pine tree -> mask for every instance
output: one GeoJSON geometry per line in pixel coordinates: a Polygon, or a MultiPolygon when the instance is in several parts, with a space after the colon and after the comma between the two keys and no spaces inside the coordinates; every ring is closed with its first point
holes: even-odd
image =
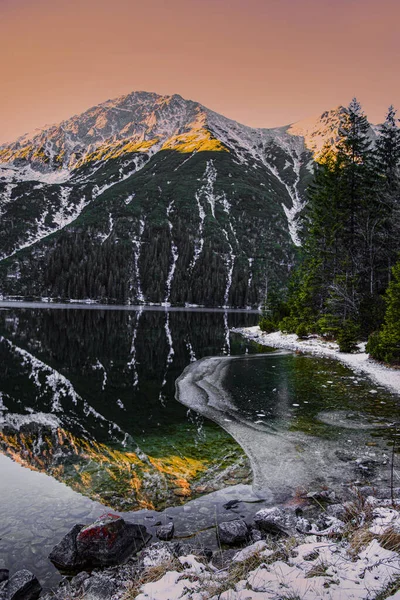
{"type": "Polygon", "coordinates": [[[400,158],[400,131],[398,125],[399,119],[396,118],[396,111],[392,105],[388,109],[385,121],[380,127],[379,135],[376,144],[376,154],[379,167],[385,179],[385,186],[391,192],[398,189],[399,184],[398,169],[400,158]]]}
{"type": "Polygon", "coordinates": [[[377,163],[380,175],[379,213],[381,221],[380,233],[381,257],[382,264],[381,268],[384,286],[390,281],[392,265],[395,261],[400,250],[400,182],[399,175],[400,153],[400,130],[398,126],[399,121],[396,117],[396,110],[390,105],[385,121],[381,126],[376,145],[376,151],[377,163]]]}
{"type": "Polygon", "coordinates": [[[388,196],[390,187],[391,199],[398,197],[393,193],[397,180],[397,167],[398,135],[392,108],[382,129],[383,136],[378,149],[372,146],[372,131],[358,101],[354,98],[344,114],[336,150],[326,147],[319,160],[313,185],[309,188],[309,200],[306,219],[307,234],[300,266],[296,269],[292,278],[288,304],[290,315],[281,325],[287,330],[295,331],[299,324],[304,323],[309,330],[319,331],[327,335],[335,336],[343,329],[345,336],[357,327],[365,337],[382,322],[383,316],[381,295],[386,286],[382,281],[386,263],[385,253],[393,255],[394,242],[388,234],[393,218],[393,201],[383,201],[383,195],[388,196]]]}
{"type": "Polygon", "coordinates": [[[353,251],[356,243],[356,225],[357,215],[362,208],[364,203],[370,177],[372,173],[372,159],[371,140],[369,136],[370,126],[358,100],[354,97],[348,107],[340,132],[341,137],[337,146],[338,152],[338,160],[342,167],[343,173],[341,184],[343,201],[342,210],[347,212],[350,247],[353,251]]]}

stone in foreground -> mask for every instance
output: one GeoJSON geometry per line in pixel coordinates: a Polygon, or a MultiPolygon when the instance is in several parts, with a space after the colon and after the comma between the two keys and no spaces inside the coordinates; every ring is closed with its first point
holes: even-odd
{"type": "Polygon", "coordinates": [[[240,519],[235,520],[227,522],[223,522],[218,525],[218,536],[221,543],[231,545],[240,543],[244,542],[248,539],[249,535],[248,528],[246,522],[240,519]]]}
{"type": "Polygon", "coordinates": [[[77,523],[52,550],[49,556],[49,558],[58,569],[63,570],[72,570],[79,569],[81,566],[77,551],[76,540],[78,534],[84,526],[77,523]]]}
{"type": "Polygon", "coordinates": [[[83,597],[87,600],[109,600],[113,597],[117,590],[116,584],[112,580],[105,576],[100,575],[96,575],[86,580],[83,585],[84,590],[83,597]]]}
{"type": "Polygon", "coordinates": [[[37,600],[40,594],[42,589],[40,584],[36,577],[28,570],[24,569],[17,572],[8,580],[7,597],[8,600],[37,600]]]}
{"type": "Polygon", "coordinates": [[[156,531],[156,536],[161,540],[167,541],[172,539],[172,538],[174,534],[174,526],[173,522],[171,522],[166,525],[159,527],[156,531]]]}
{"type": "Polygon", "coordinates": [[[254,518],[255,523],[258,528],[263,532],[277,535],[287,533],[286,529],[287,525],[284,512],[280,509],[276,507],[271,508],[263,509],[257,512],[254,518]]]}
{"type": "Polygon", "coordinates": [[[52,551],[49,558],[59,569],[69,571],[77,571],[85,568],[109,566],[120,564],[126,561],[131,555],[135,554],[143,548],[151,537],[144,526],[125,522],[121,517],[111,514],[105,514],[90,525],[85,527],[78,525],[74,527],[52,551]]]}

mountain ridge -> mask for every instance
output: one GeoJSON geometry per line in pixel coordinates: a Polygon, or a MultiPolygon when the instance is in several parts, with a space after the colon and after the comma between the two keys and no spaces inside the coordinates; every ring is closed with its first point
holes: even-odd
{"type": "Polygon", "coordinates": [[[133,92],[94,107],[28,139],[25,135],[12,144],[0,146],[0,212],[3,224],[0,228],[0,294],[19,297],[90,298],[104,301],[129,303],[194,304],[216,306],[259,306],[267,288],[283,285],[301,242],[299,217],[306,203],[306,188],[312,176],[315,155],[324,136],[333,144],[344,108],[332,109],[307,126],[300,123],[270,129],[250,128],[178,95],[165,96],[144,92],[133,92]]]}
{"type": "MultiPolygon", "coordinates": [[[[38,129],[18,137],[15,141],[0,145],[0,162],[9,163],[20,158],[37,159],[32,162],[40,163],[41,158],[45,163],[45,157],[40,153],[48,151],[48,159],[54,158],[54,152],[42,148],[44,140],[52,139],[64,137],[62,151],[69,151],[68,157],[81,149],[83,144],[89,153],[107,141],[133,140],[147,142],[151,142],[157,139],[165,141],[174,136],[178,136],[195,129],[200,125],[208,129],[211,133],[224,132],[228,135],[233,132],[243,141],[250,137],[263,139],[273,137],[280,138],[286,133],[295,137],[302,137],[304,130],[303,123],[311,121],[306,119],[290,124],[272,128],[254,128],[223,116],[195,101],[185,99],[178,94],[170,95],[161,95],[151,92],[140,91],[120,96],[92,107],[57,124],[38,129]],[[128,119],[119,123],[105,115],[108,111],[110,117],[113,111],[126,112],[136,118],[128,119]],[[147,107],[147,111],[140,111],[140,107],[147,107]],[[75,139],[68,139],[73,133],[75,139]],[[172,110],[164,110],[172,105],[172,110]],[[87,125],[86,132],[81,130],[87,125]],[[136,131],[133,124],[137,124],[136,131]]],[[[314,117],[314,127],[318,128],[318,118],[322,119],[326,114],[337,119],[345,109],[341,105],[336,108],[326,111],[319,117],[314,117]]],[[[64,165],[63,157],[56,156],[56,169],[64,165]]],[[[80,162],[73,159],[70,168],[80,162]]],[[[306,132],[312,136],[314,132],[306,132]]]]}

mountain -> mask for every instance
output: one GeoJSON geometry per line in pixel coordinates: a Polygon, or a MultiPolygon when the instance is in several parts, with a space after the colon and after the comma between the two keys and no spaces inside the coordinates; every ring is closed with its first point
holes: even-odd
{"type": "Polygon", "coordinates": [[[0,146],[0,293],[4,296],[69,299],[93,299],[111,302],[248,307],[260,305],[267,287],[283,284],[296,257],[296,247],[300,245],[298,218],[305,204],[305,190],[312,176],[314,160],[325,142],[334,143],[345,109],[339,107],[316,118],[280,128],[258,129],[242,125],[178,95],[166,96],[143,92],[134,93],[106,102],[68,120],[21,137],[12,143],[0,146]]]}

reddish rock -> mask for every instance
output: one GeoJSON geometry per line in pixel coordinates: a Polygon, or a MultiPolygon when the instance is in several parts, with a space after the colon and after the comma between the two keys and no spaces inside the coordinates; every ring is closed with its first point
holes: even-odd
{"type": "Polygon", "coordinates": [[[151,537],[144,526],[128,523],[118,516],[110,513],[102,516],[89,526],[77,526],[51,551],[50,558],[57,567],[64,570],[77,571],[86,568],[116,565],[124,562],[128,558],[142,549],[151,537]]]}

